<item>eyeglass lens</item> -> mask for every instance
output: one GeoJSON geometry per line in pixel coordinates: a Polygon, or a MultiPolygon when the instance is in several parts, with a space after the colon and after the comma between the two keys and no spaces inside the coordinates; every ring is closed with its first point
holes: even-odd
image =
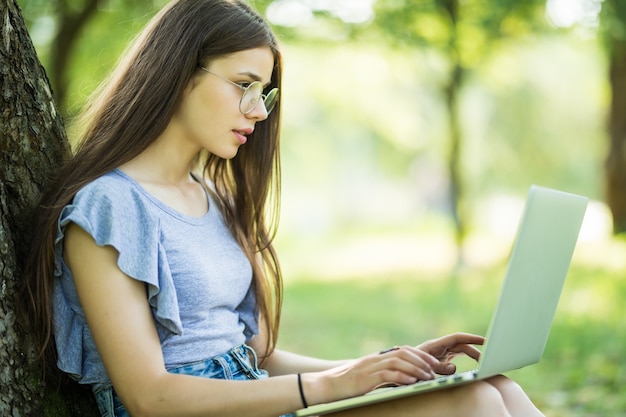
{"type": "Polygon", "coordinates": [[[259,82],[255,81],[247,87],[240,101],[240,111],[244,114],[250,113],[257,105],[262,98],[268,115],[272,111],[277,101],[278,93],[278,89],[274,88],[267,95],[263,95],[263,85],[259,82]]]}

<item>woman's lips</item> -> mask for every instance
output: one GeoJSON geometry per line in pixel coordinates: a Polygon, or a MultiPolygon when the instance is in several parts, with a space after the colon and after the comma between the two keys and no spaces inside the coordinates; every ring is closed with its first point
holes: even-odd
{"type": "Polygon", "coordinates": [[[244,144],[247,142],[247,136],[251,134],[252,133],[254,129],[252,128],[245,128],[247,129],[233,130],[233,132],[242,146],[244,144]]]}
{"type": "Polygon", "coordinates": [[[239,131],[233,130],[233,132],[236,137],[241,145],[245,144],[247,141],[247,137],[239,131]]]}

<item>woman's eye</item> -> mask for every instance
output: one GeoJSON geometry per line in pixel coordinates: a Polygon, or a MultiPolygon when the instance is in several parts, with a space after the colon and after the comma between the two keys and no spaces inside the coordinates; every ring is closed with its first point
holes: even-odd
{"type": "Polygon", "coordinates": [[[244,89],[249,87],[251,83],[249,82],[239,82],[237,83],[240,87],[244,88],[244,89]]]}

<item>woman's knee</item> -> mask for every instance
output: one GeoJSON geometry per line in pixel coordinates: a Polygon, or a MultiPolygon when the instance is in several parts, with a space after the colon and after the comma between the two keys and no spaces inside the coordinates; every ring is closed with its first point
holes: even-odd
{"type": "Polygon", "coordinates": [[[503,394],[509,393],[513,395],[523,394],[524,393],[522,389],[516,382],[509,378],[505,376],[501,375],[497,375],[486,380],[489,384],[493,386],[497,389],[503,394]]]}
{"type": "Polygon", "coordinates": [[[510,402],[524,400],[524,401],[529,400],[526,394],[519,384],[512,380],[504,376],[501,375],[490,378],[485,381],[496,388],[504,399],[505,403],[510,402]]]}
{"type": "Polygon", "coordinates": [[[504,376],[498,376],[487,379],[486,381],[499,391],[504,401],[507,408],[512,415],[535,416],[543,416],[540,410],[534,405],[532,401],[520,386],[514,381],[504,376]]]}
{"type": "Polygon", "coordinates": [[[467,415],[478,416],[510,417],[505,402],[501,393],[494,385],[484,381],[478,381],[459,388],[457,398],[460,403],[464,404],[463,408],[467,410],[467,415]]]}

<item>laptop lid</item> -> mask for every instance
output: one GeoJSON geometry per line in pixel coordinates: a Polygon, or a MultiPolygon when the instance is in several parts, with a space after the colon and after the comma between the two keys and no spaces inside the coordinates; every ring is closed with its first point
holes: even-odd
{"type": "Polygon", "coordinates": [[[513,245],[506,274],[486,337],[486,343],[479,361],[477,376],[481,379],[538,362],[543,354],[562,289],[570,264],[588,202],[586,197],[534,185],[530,189],[515,241],[513,245]]]}

